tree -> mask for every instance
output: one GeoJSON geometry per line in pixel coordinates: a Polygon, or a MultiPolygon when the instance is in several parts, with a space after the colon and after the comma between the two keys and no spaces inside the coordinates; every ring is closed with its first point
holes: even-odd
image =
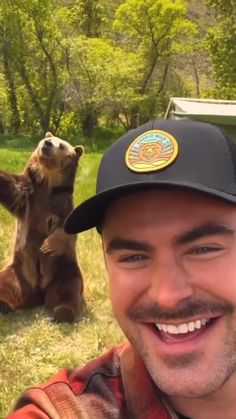
{"type": "MultiPolygon", "coordinates": [[[[152,95],[148,98],[152,108],[155,107],[153,90],[157,100],[160,96],[165,88],[172,57],[177,54],[183,54],[191,49],[192,35],[196,33],[196,26],[186,16],[187,9],[185,3],[181,0],[126,0],[117,10],[115,17],[114,27],[121,36],[120,43],[125,45],[128,50],[137,50],[140,55],[143,64],[142,71],[142,79],[137,91],[141,94],[152,95]]],[[[135,112],[138,112],[136,107],[135,112]]]]}
{"type": "Polygon", "coordinates": [[[77,118],[80,120],[83,132],[85,136],[91,136],[93,128],[96,125],[97,119],[103,112],[113,109],[120,109],[122,103],[128,100],[135,100],[135,94],[134,89],[139,72],[139,57],[134,53],[128,53],[106,41],[101,39],[95,38],[78,37],[70,43],[70,61],[68,82],[65,86],[64,91],[64,99],[71,109],[76,110],[77,118]]]}
{"type": "Polygon", "coordinates": [[[216,96],[226,99],[235,99],[236,93],[236,13],[235,2],[232,0],[206,0],[206,3],[210,6],[214,8],[216,22],[208,31],[206,39],[206,48],[209,53],[212,63],[216,83],[215,92],[216,96]]]}
{"type": "Polygon", "coordinates": [[[214,95],[225,98],[235,98],[235,79],[236,68],[235,9],[233,0],[188,0],[85,0],[2,0],[0,7],[0,75],[2,98],[0,102],[1,124],[0,130],[10,126],[12,132],[57,131],[67,134],[73,128],[74,132],[82,128],[83,133],[87,136],[91,135],[94,127],[101,121],[120,122],[127,130],[151,118],[163,116],[169,97],[175,95],[204,95],[212,89],[212,73],[215,79],[214,95]],[[202,41],[207,31],[205,42],[202,41]]]}
{"type": "Polygon", "coordinates": [[[15,100],[15,108],[19,107],[22,109],[21,114],[22,123],[27,128],[33,123],[32,119],[36,119],[42,131],[47,131],[53,124],[53,114],[57,105],[56,100],[59,93],[60,85],[59,81],[60,65],[62,54],[58,41],[60,34],[52,18],[53,4],[47,0],[26,0],[24,3],[19,0],[14,1],[10,0],[3,0],[1,15],[4,25],[4,31],[7,35],[7,46],[3,43],[3,52],[2,56],[5,70],[6,78],[11,89],[10,90],[13,105],[15,100]],[[17,85],[19,85],[19,77],[29,100],[19,95],[17,97],[16,74],[18,77],[17,85]],[[28,122],[24,119],[27,112],[28,122]]]}
{"type": "MultiPolygon", "coordinates": [[[[5,77],[6,87],[6,92],[11,111],[10,125],[13,133],[18,133],[20,130],[21,123],[18,103],[14,70],[11,57],[10,50],[9,28],[10,22],[8,18],[9,17],[2,4],[0,8],[0,48],[2,60],[3,73],[5,77]]],[[[2,128],[3,130],[3,123],[2,128]]]]}
{"type": "Polygon", "coordinates": [[[71,22],[76,31],[79,32],[87,37],[98,37],[101,32],[101,28],[104,14],[104,10],[99,1],[95,0],[77,0],[70,13],[71,18],[71,22]]]}
{"type": "Polygon", "coordinates": [[[5,81],[4,74],[0,72],[0,134],[3,134],[9,126],[11,122],[10,118],[9,117],[8,100],[7,93],[7,88],[5,84],[5,81]]]}

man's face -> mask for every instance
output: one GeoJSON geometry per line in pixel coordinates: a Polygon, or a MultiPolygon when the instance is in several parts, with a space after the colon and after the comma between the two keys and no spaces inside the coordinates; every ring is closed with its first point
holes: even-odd
{"type": "Polygon", "coordinates": [[[109,279],[110,294],[115,315],[122,329],[143,359],[155,383],[166,393],[170,395],[189,397],[201,397],[219,389],[228,379],[236,381],[236,213],[236,207],[232,205],[191,192],[177,190],[148,191],[124,197],[115,202],[107,211],[102,235],[103,239],[105,258],[109,279]]]}

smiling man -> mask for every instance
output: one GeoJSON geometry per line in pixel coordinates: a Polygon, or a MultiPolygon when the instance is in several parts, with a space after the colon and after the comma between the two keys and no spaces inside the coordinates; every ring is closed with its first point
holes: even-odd
{"type": "Polygon", "coordinates": [[[114,312],[120,326],[127,337],[127,342],[112,349],[80,370],[62,370],[47,383],[27,390],[18,401],[14,412],[8,416],[12,419],[23,418],[83,418],[160,419],[181,418],[204,419],[235,419],[236,411],[236,279],[236,148],[233,142],[216,127],[208,124],[186,121],[165,121],[151,122],[127,133],[107,150],[102,160],[98,174],[96,195],[79,205],[69,216],[65,224],[65,230],[69,233],[79,233],[95,226],[101,235],[109,283],[110,296],[114,312]]]}

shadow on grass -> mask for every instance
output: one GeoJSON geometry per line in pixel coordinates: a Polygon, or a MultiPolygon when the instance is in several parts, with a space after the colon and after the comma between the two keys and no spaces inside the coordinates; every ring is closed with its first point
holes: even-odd
{"type": "Polygon", "coordinates": [[[6,337],[13,335],[26,328],[33,327],[38,323],[44,322],[52,326],[56,326],[62,335],[68,336],[69,334],[74,332],[75,326],[77,329],[81,322],[95,322],[97,318],[96,314],[92,311],[86,306],[85,306],[75,322],[71,323],[67,323],[65,322],[61,323],[55,322],[46,309],[42,307],[38,307],[33,309],[27,310],[17,310],[16,312],[5,314],[0,314],[0,337],[1,341],[6,337]]]}

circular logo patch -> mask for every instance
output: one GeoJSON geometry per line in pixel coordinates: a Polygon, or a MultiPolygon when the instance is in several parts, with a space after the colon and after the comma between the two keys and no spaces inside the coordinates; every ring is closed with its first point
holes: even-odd
{"type": "Polygon", "coordinates": [[[125,160],[128,167],[132,170],[136,172],[147,172],[159,170],[169,165],[174,161],[177,156],[178,152],[178,144],[174,137],[168,133],[160,130],[151,130],[146,132],[145,132],[134,140],[129,147],[126,153],[125,160]]]}

